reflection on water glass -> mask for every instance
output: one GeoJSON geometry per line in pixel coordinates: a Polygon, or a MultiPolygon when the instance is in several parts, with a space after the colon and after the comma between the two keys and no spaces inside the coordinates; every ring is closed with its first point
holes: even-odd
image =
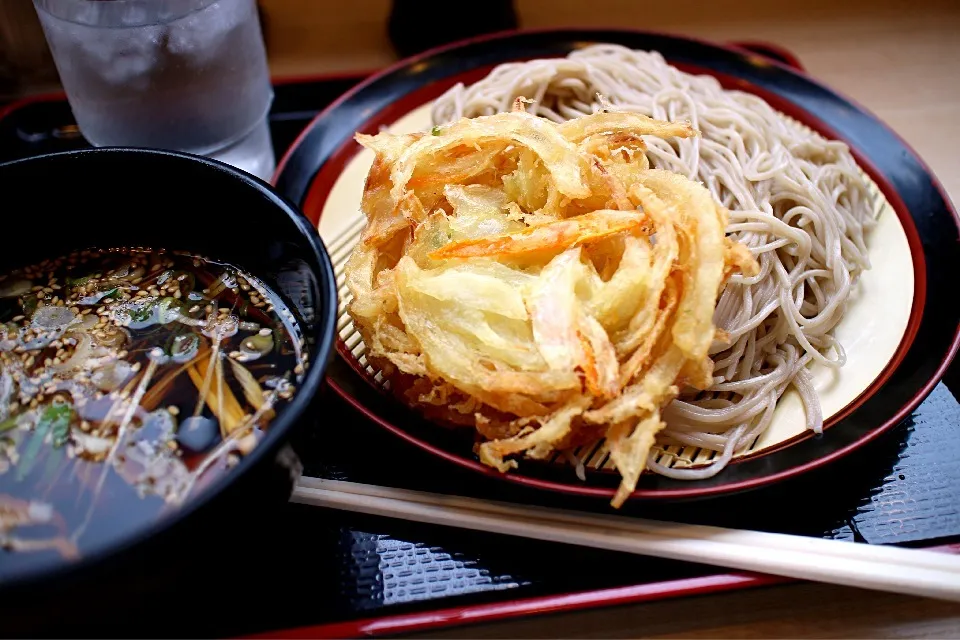
{"type": "Polygon", "coordinates": [[[85,137],[95,146],[130,146],[172,149],[213,157],[266,179],[274,169],[275,161],[266,117],[273,97],[255,0],[33,0],[76,120],[85,137]]]}

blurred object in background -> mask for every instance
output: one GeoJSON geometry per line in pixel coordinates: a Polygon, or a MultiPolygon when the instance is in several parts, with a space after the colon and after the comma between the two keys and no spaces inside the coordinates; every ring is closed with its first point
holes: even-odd
{"type": "Polygon", "coordinates": [[[487,0],[475,5],[469,11],[449,1],[431,0],[393,0],[388,25],[389,38],[399,56],[406,57],[440,45],[483,34],[517,28],[518,24],[516,11],[512,0],[487,0]]]}
{"type": "Polygon", "coordinates": [[[264,179],[271,175],[275,164],[266,117],[273,97],[255,1],[249,0],[33,0],[79,128],[89,142],[97,146],[129,146],[171,149],[204,155],[226,162],[264,179]]]}
{"type": "Polygon", "coordinates": [[[57,71],[47,45],[39,22],[30,0],[0,0],[0,102],[11,100],[27,93],[56,90],[58,86],[57,71]]]}

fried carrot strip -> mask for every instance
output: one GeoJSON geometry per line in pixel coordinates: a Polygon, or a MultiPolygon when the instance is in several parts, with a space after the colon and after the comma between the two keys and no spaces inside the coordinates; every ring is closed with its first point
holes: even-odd
{"type": "Polygon", "coordinates": [[[440,259],[519,255],[546,250],[562,251],[577,246],[597,241],[618,233],[640,229],[647,220],[646,216],[637,211],[604,210],[590,212],[576,217],[531,227],[517,233],[493,237],[467,240],[446,245],[430,254],[432,259],[440,259]]]}

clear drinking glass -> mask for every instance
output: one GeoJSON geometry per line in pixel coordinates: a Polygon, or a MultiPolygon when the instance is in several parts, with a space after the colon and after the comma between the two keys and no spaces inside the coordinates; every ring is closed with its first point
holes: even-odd
{"type": "Polygon", "coordinates": [[[265,179],[273,172],[275,161],[266,117],[273,97],[255,0],[33,0],[80,131],[95,146],[128,146],[172,149],[216,158],[265,179]]]}

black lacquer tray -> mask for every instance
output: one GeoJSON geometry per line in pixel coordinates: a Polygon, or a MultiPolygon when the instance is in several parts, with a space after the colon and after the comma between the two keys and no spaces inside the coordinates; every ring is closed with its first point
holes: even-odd
{"type": "MultiPolygon", "coordinates": [[[[142,604],[75,621],[56,617],[57,602],[40,602],[17,618],[3,612],[6,631],[15,634],[226,636],[268,634],[273,637],[334,637],[404,633],[443,625],[648,600],[772,584],[779,579],[702,566],[336,512],[291,504],[250,512],[251,528],[226,541],[214,552],[185,545],[165,572],[132,579],[129,590],[144,593],[142,604]]],[[[775,486],[725,498],[635,506],[644,516],[883,544],[929,547],[960,544],[960,369],[955,364],[926,400],[899,426],[840,461],[775,486]]],[[[436,478],[441,478],[446,491],[551,504],[555,496],[477,476],[436,459],[380,430],[326,388],[315,400],[317,419],[301,430],[294,444],[308,475],[437,491],[436,478]]],[[[48,96],[0,108],[0,161],[87,146],[62,96],[48,96]]],[[[363,76],[330,76],[278,82],[270,121],[278,159],[317,112],[363,76]]],[[[564,497],[563,506],[593,508],[597,504],[564,497]]],[[[760,54],[784,57],[775,47],[764,46],[760,54]]],[[[136,558],[129,570],[136,575],[136,558]]]]}

